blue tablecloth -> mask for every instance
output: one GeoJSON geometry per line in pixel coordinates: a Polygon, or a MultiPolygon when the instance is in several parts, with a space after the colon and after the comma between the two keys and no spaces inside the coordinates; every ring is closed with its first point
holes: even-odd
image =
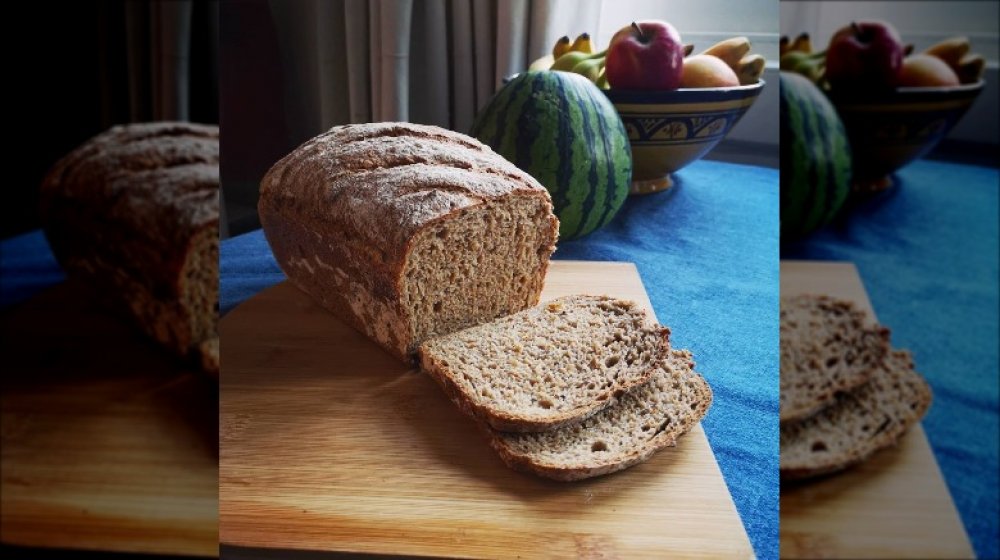
{"type": "Polygon", "coordinates": [[[782,248],[782,258],[848,261],[855,262],[880,321],[891,328],[893,345],[912,350],[918,370],[929,380],[934,392],[934,402],[924,422],[926,433],[979,558],[998,558],[998,544],[998,447],[1000,440],[998,428],[998,311],[998,211],[998,169],[919,160],[896,174],[897,187],[852,207],[836,222],[803,242],[782,248]]]}
{"type": "MultiPolygon", "coordinates": [[[[628,261],[636,263],[659,320],[671,327],[674,346],[692,349],[699,370],[712,385],[715,400],[703,425],[758,557],[778,558],[778,439],[777,435],[778,393],[778,171],[702,160],[677,174],[678,187],[665,193],[629,199],[622,211],[609,226],[583,239],[559,243],[554,259],[628,261]]],[[[221,308],[224,313],[246,298],[283,279],[260,230],[224,241],[221,252],[221,308]]]]}

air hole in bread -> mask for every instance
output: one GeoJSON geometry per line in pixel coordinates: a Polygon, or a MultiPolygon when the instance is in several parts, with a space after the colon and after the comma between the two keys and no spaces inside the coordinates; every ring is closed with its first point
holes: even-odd
{"type": "Polygon", "coordinates": [[[438,301],[433,304],[433,311],[436,313],[440,312],[442,308],[442,302],[438,301]]]}
{"type": "Polygon", "coordinates": [[[595,441],[591,447],[591,452],[596,452],[607,451],[608,448],[606,443],[602,441],[595,441]]]}
{"type": "Polygon", "coordinates": [[[611,356],[605,360],[605,366],[609,368],[614,366],[618,364],[620,360],[621,359],[617,356],[611,356]]]}
{"type": "Polygon", "coordinates": [[[823,452],[828,450],[827,445],[821,441],[817,441],[812,444],[811,449],[812,452],[823,452]]]}
{"type": "Polygon", "coordinates": [[[835,366],[839,363],[839,358],[835,356],[828,358],[825,363],[827,368],[831,368],[835,366]]]}

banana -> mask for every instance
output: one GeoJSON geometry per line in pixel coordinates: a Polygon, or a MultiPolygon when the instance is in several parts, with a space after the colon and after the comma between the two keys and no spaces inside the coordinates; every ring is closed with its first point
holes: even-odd
{"type": "Polygon", "coordinates": [[[563,55],[570,51],[571,42],[569,36],[561,36],[557,41],[553,47],[552,52],[553,59],[558,59],[563,55]]]}
{"type": "Polygon", "coordinates": [[[611,88],[607,80],[606,72],[603,68],[598,79],[595,83],[599,89],[607,90],[611,88]]]}
{"type": "Polygon", "coordinates": [[[600,57],[598,58],[587,58],[572,68],[572,72],[582,75],[592,82],[596,84],[605,67],[605,57],[600,57]]]}
{"type": "Polygon", "coordinates": [[[593,47],[589,33],[584,32],[579,35],[571,45],[569,50],[573,51],[584,52],[589,54],[593,54],[593,47]]]}
{"type": "Polygon", "coordinates": [[[685,44],[684,47],[684,57],[690,56],[694,49],[694,44],[685,44]]]}
{"type": "Polygon", "coordinates": [[[590,54],[577,51],[570,51],[555,60],[554,64],[550,68],[551,70],[572,72],[577,65],[588,59],[595,58],[603,59],[607,52],[606,50],[599,53],[590,54]]]}
{"type": "Polygon", "coordinates": [[[734,37],[720,42],[705,50],[701,54],[716,56],[722,60],[736,72],[738,72],[739,61],[750,52],[751,45],[749,39],[741,36],[742,37],[734,37]]]}
{"type": "Polygon", "coordinates": [[[757,84],[765,68],[766,60],[761,54],[752,54],[741,59],[739,63],[739,70],[736,72],[741,85],[757,84]]]}
{"type": "Polygon", "coordinates": [[[550,69],[556,71],[571,71],[578,64],[593,55],[576,51],[569,51],[556,59],[550,69]]]}
{"type": "Polygon", "coordinates": [[[975,53],[964,55],[954,68],[961,84],[977,83],[982,79],[985,69],[985,59],[982,55],[975,53]]]}
{"type": "Polygon", "coordinates": [[[812,53],[811,39],[808,33],[803,32],[795,38],[790,47],[792,51],[799,51],[807,53],[812,53]]]}
{"type": "Polygon", "coordinates": [[[825,51],[818,53],[808,53],[801,51],[791,51],[780,57],[780,69],[801,74],[817,84],[822,80],[825,69],[825,51]]]}
{"type": "Polygon", "coordinates": [[[960,61],[970,51],[970,43],[968,38],[959,36],[951,38],[935,44],[925,50],[923,53],[938,57],[954,69],[957,67],[960,61]]]}
{"type": "Polygon", "coordinates": [[[548,54],[533,61],[528,68],[528,71],[537,71],[546,70],[550,69],[553,64],[555,60],[551,54],[548,54]]]}

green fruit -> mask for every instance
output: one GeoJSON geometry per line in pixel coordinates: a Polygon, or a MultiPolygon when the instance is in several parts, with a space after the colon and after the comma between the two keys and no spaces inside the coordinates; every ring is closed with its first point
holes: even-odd
{"type": "Polygon", "coordinates": [[[583,76],[592,82],[596,83],[601,74],[605,64],[605,57],[593,58],[585,60],[573,67],[572,72],[583,76]]]}
{"type": "Polygon", "coordinates": [[[807,234],[831,221],[845,202],[850,188],[851,164],[850,151],[845,129],[835,109],[823,93],[810,81],[799,74],[783,71],[780,74],[780,203],[781,235],[783,242],[807,234]]]}
{"type": "Polygon", "coordinates": [[[794,72],[802,75],[811,81],[818,84],[822,78],[825,70],[825,52],[815,53],[808,53],[800,51],[794,51],[784,54],[780,59],[780,69],[785,71],[794,72]]]}
{"type": "Polygon", "coordinates": [[[553,64],[550,69],[554,70],[570,72],[578,65],[586,61],[593,59],[598,59],[603,60],[607,54],[607,50],[596,53],[590,53],[578,51],[571,51],[559,57],[553,64]]]}
{"type": "Polygon", "coordinates": [[[581,75],[566,72],[542,71],[521,74],[506,84],[480,113],[473,124],[471,134],[536,179],[549,190],[560,225],[560,239],[565,240],[583,236],[607,224],[621,208],[628,194],[632,171],[630,146],[625,129],[615,108],[596,86],[581,75]]]}

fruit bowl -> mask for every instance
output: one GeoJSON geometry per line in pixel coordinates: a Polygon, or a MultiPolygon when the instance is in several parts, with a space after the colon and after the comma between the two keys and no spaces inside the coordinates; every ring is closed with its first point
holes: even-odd
{"type": "Polygon", "coordinates": [[[685,88],[668,91],[605,90],[605,92],[616,108],[625,126],[630,141],[633,159],[632,194],[643,194],[666,190],[672,186],[670,174],[699,159],[721,141],[757,98],[765,83],[762,79],[757,84],[718,88],[685,88]]]}
{"type": "Polygon", "coordinates": [[[945,87],[901,87],[887,93],[878,95],[838,94],[832,91],[827,92],[845,127],[851,147],[853,165],[852,182],[856,192],[871,192],[883,190],[893,185],[890,174],[912,161],[925,155],[935,147],[964,114],[982,90],[984,81],[976,83],[945,87]]]}

